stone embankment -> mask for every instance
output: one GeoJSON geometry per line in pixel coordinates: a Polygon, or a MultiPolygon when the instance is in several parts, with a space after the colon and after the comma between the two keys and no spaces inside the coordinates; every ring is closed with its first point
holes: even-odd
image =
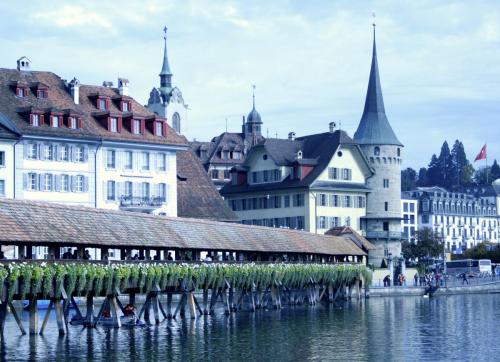
{"type": "MultiPolygon", "coordinates": [[[[439,288],[432,294],[435,296],[469,294],[479,294],[500,293],[500,281],[492,281],[492,282],[470,285],[463,285],[444,287],[439,288]]],[[[395,286],[391,287],[373,287],[369,289],[369,297],[383,297],[406,296],[422,296],[426,294],[426,288],[418,286],[395,286]]]]}

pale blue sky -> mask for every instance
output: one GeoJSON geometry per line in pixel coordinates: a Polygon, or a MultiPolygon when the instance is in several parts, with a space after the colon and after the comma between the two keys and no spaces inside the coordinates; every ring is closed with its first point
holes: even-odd
{"type": "Polygon", "coordinates": [[[224,131],[227,117],[229,131],[239,131],[242,117],[251,109],[251,84],[257,85],[257,107],[270,134],[285,137],[290,130],[302,135],[326,131],[330,121],[342,121],[342,127],[352,136],[358,124],[363,108],[371,57],[371,12],[377,13],[377,39],[380,71],[387,114],[392,127],[405,146],[405,166],[419,167],[428,163],[431,153],[437,152],[444,138],[452,143],[457,137],[464,142],[469,158],[473,159],[484,142],[489,141],[489,159],[500,158],[500,61],[500,2],[486,1],[251,1],[193,0],[87,1],[1,1],[0,6],[0,67],[13,68],[18,57],[29,56],[34,70],[50,70],[69,80],[75,76],[84,84],[98,84],[122,76],[130,79],[131,95],[145,104],[152,86],[158,84],[162,53],[162,29],[165,23],[169,28],[169,56],[175,84],[181,89],[190,108],[188,137],[206,140],[224,131]]]}

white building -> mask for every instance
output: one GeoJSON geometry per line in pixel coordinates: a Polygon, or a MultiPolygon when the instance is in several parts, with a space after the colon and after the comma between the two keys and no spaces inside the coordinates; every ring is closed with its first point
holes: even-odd
{"type": "Polygon", "coordinates": [[[411,197],[418,199],[418,228],[431,228],[443,238],[447,250],[458,255],[467,249],[484,242],[499,243],[499,228],[500,216],[497,204],[488,197],[478,197],[472,194],[449,192],[439,187],[422,187],[410,192],[411,197]]]}
{"type": "Polygon", "coordinates": [[[416,233],[418,229],[418,200],[411,197],[411,193],[403,192],[401,196],[401,214],[402,239],[409,242],[414,242],[416,239],[416,233]]]}
{"type": "Polygon", "coordinates": [[[128,95],[128,80],[122,78],[118,80],[118,88],[113,88],[108,81],[102,86],[81,85],[75,78],[69,84],[52,72],[32,71],[28,58],[21,58],[16,69],[0,69],[0,196],[22,199],[63,203],[101,208],[131,210],[173,216],[177,216],[177,189],[176,152],[187,149],[186,140],[169,127],[165,119],[152,113],[128,95]]]}
{"type": "Polygon", "coordinates": [[[329,132],[296,138],[292,132],[289,139],[268,139],[250,149],[243,165],[232,170],[232,181],[224,186],[220,192],[244,224],[249,224],[300,229],[315,233],[323,234],[332,227],[345,225],[360,231],[360,219],[366,214],[366,196],[369,191],[365,182],[366,178],[372,176],[373,172],[358,145],[343,131],[333,129],[331,124],[329,132]]]}

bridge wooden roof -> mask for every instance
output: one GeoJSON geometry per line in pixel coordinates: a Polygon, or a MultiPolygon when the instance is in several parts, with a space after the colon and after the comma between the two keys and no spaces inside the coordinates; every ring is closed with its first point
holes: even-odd
{"type": "Polygon", "coordinates": [[[313,234],[308,232],[186,218],[166,217],[131,212],[104,210],[78,206],[71,206],[49,203],[4,199],[0,199],[0,243],[7,245],[57,245],[119,248],[124,247],[137,249],[142,248],[155,248],[259,252],[316,254],[329,255],[354,255],[361,256],[367,254],[351,241],[340,237],[313,234]]]}

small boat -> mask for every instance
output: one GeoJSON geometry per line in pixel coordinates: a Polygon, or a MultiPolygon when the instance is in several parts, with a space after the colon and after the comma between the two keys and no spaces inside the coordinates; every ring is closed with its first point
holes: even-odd
{"type": "MultiPolygon", "coordinates": [[[[121,315],[120,320],[122,327],[140,327],[145,326],[145,323],[137,318],[135,315],[130,315],[128,316],[122,316],[121,315]]],[[[97,319],[97,324],[100,325],[107,327],[114,327],[117,325],[116,324],[113,318],[107,317],[109,318],[101,318],[103,317],[97,319]]]]}

